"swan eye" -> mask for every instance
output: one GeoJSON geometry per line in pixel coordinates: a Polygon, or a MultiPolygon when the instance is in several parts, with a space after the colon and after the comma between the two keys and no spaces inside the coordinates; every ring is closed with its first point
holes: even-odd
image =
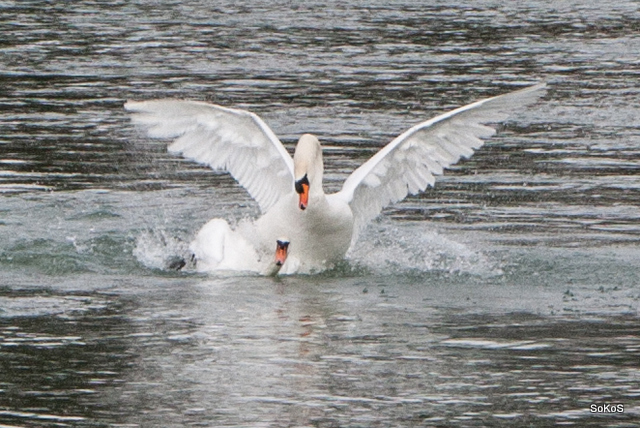
{"type": "Polygon", "coordinates": [[[309,181],[307,177],[307,174],[305,174],[304,177],[299,180],[295,182],[295,189],[298,194],[301,194],[305,192],[304,185],[306,185],[308,189],[309,185],[309,181]]]}

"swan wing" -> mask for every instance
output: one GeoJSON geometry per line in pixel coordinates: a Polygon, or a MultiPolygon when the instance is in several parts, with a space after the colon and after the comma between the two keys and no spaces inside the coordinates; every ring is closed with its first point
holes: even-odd
{"type": "Polygon", "coordinates": [[[215,170],[227,171],[239,182],[258,203],[264,213],[284,195],[292,191],[294,178],[292,159],[278,138],[260,117],[248,111],[227,108],[203,102],[174,100],[128,101],[124,106],[132,115],[133,122],[147,128],[149,137],[175,139],[168,147],[169,152],[179,154],[186,158],[209,166],[215,170]]]}
{"type": "Polygon", "coordinates": [[[356,232],[379,214],[384,207],[403,199],[409,194],[416,194],[435,184],[435,175],[441,175],[444,168],[456,163],[461,157],[468,158],[490,137],[495,133],[495,129],[484,124],[504,121],[514,109],[535,102],[544,92],[546,85],[542,83],[513,92],[479,101],[456,109],[414,126],[397,137],[351,174],[345,182],[340,192],[333,195],[349,204],[353,213],[356,232]]]}

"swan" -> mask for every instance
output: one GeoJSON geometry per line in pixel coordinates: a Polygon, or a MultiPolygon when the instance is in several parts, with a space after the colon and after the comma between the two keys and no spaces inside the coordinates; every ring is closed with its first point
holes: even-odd
{"type": "Polygon", "coordinates": [[[289,242],[288,238],[280,238],[276,240],[275,257],[273,258],[260,254],[242,234],[240,230],[233,231],[225,219],[214,218],[204,225],[199,231],[189,247],[194,259],[197,272],[213,272],[236,271],[261,274],[271,276],[277,274],[287,259],[289,242]]]}
{"type": "Polygon", "coordinates": [[[228,171],[258,203],[263,216],[255,220],[244,235],[256,251],[269,252],[280,236],[288,236],[290,243],[287,259],[279,273],[305,273],[324,270],[344,258],[348,250],[356,243],[359,232],[387,206],[434,185],[436,176],[463,157],[467,158],[496,132],[494,127],[488,126],[505,120],[515,109],[535,102],[545,92],[546,84],[542,83],[523,89],[474,102],[415,125],[394,139],[347,177],[340,191],[326,195],[322,183],[324,169],[321,144],[316,136],[307,133],[300,137],[292,159],[276,135],[259,116],[250,112],[197,101],[172,100],[128,101],[123,107],[132,114],[132,121],[146,129],[151,138],[173,139],[167,150],[219,170],[228,171]]]}

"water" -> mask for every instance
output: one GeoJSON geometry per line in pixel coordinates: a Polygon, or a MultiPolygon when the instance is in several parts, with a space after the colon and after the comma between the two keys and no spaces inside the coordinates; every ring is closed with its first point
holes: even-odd
{"type": "Polygon", "coordinates": [[[383,1],[289,4],[187,1],[141,2],[0,2],[0,425],[21,427],[342,426],[637,426],[640,393],[639,254],[640,97],[637,89],[640,15],[636,2],[475,2],[469,6],[438,2],[383,1]],[[223,217],[234,223],[258,214],[257,206],[230,178],[168,155],[162,142],[150,141],[131,126],[122,106],[125,100],[182,97],[249,109],[261,115],[291,150],[301,132],[315,132],[325,144],[326,190],[337,190],[347,174],[403,130],[441,111],[541,80],[551,83],[543,102],[513,118],[491,142],[438,180],[436,188],[389,208],[367,229],[345,263],[319,275],[282,277],[218,277],[166,270],[166,259],[185,250],[194,233],[210,218],[223,217]],[[623,403],[624,413],[591,413],[591,404],[623,403]]]}

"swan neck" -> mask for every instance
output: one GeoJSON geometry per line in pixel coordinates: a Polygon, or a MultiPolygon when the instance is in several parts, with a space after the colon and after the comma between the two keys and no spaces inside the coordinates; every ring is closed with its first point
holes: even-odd
{"type": "Polygon", "coordinates": [[[323,177],[323,164],[322,149],[317,138],[310,134],[305,134],[300,139],[296,147],[294,155],[294,171],[296,183],[306,177],[309,184],[309,191],[311,196],[323,194],[323,187],[322,183],[323,177]]]}

